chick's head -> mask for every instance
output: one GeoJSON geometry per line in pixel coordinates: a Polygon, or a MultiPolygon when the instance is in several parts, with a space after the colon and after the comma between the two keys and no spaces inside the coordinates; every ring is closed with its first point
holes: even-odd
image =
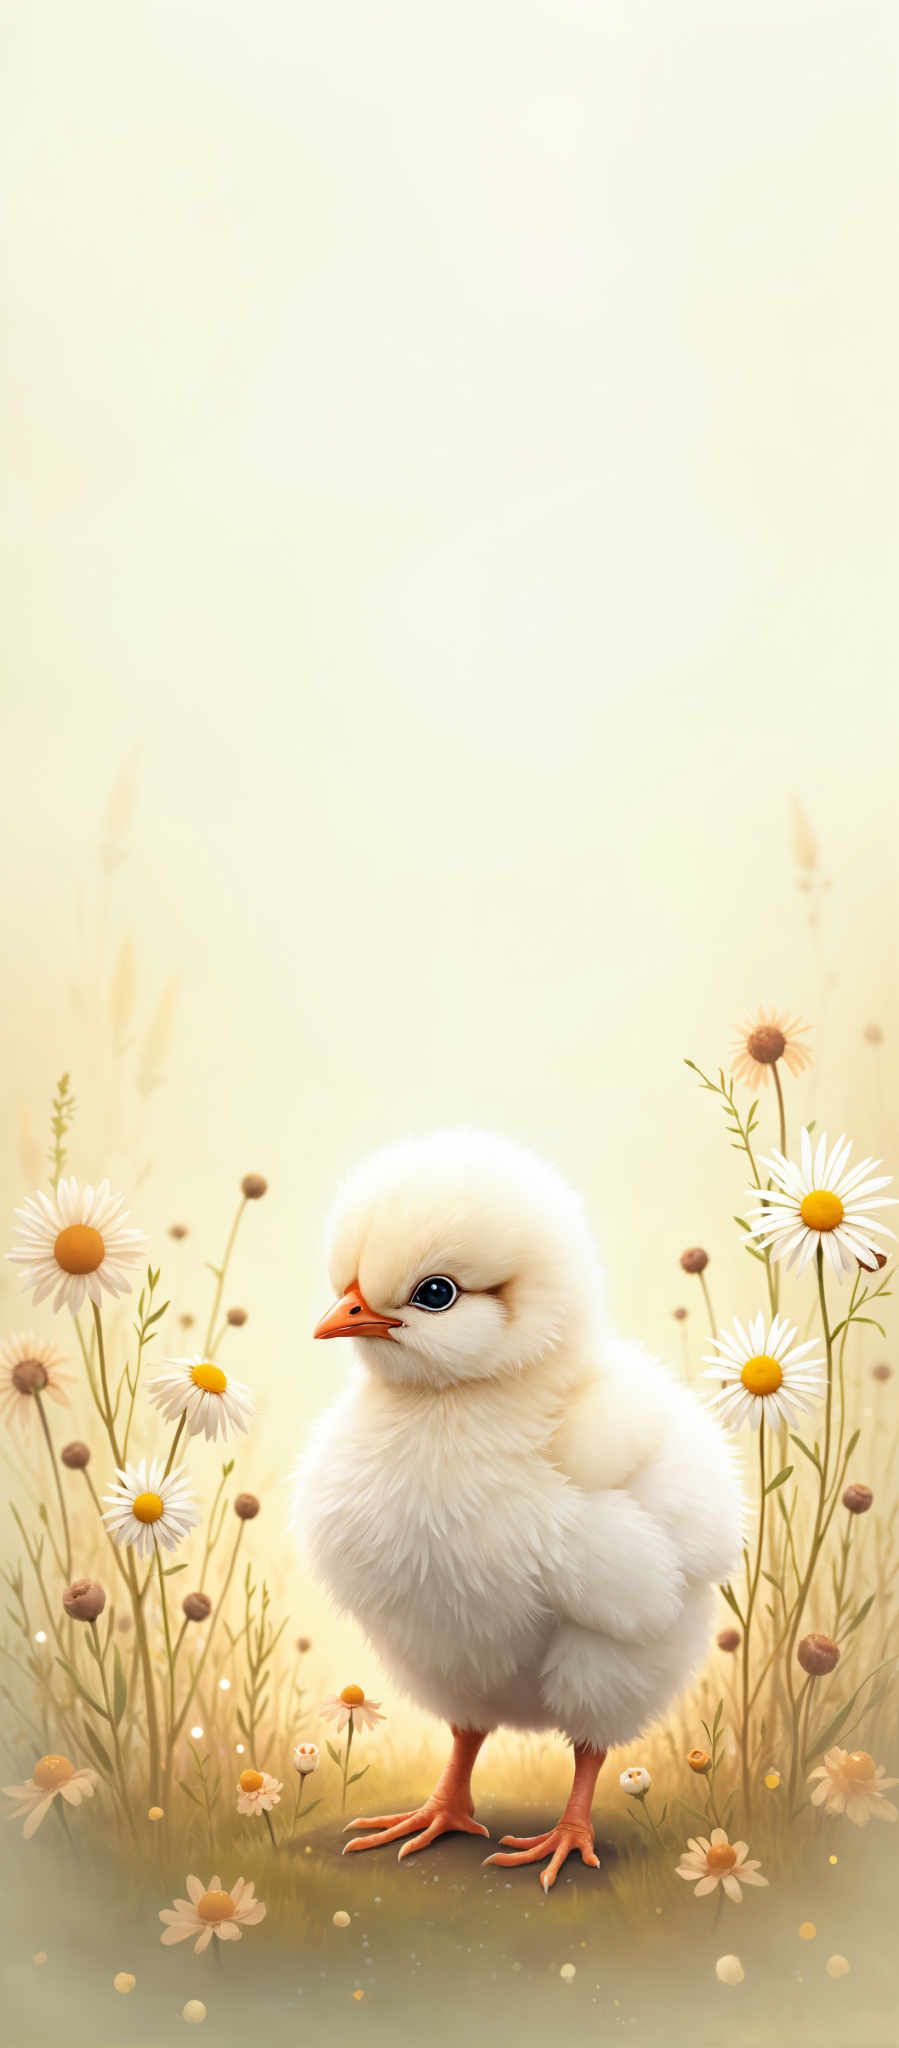
{"type": "Polygon", "coordinates": [[[449,1131],[392,1145],[366,1159],[350,1173],[333,1208],[328,1227],[328,1268],[338,1300],[317,1327],[316,1336],[348,1336],[367,1368],[389,1379],[443,1386],[525,1370],[599,1311],[601,1280],[581,1202],[552,1168],[508,1140],[473,1131],[449,1131]]]}

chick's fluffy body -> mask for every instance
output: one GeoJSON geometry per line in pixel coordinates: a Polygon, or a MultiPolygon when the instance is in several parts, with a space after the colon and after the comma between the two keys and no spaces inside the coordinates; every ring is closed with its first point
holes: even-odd
{"type": "Polygon", "coordinates": [[[628,1740],[659,1713],[701,1662],[710,1636],[714,1582],[731,1569],[741,1545],[741,1506],[732,1455],[715,1421],[666,1370],[611,1331],[604,1311],[601,1272],[580,1202],[549,1167],[508,1142],[472,1132],[450,1132],[392,1147],[357,1168],[337,1201],[329,1231],[329,1274],[338,1294],[356,1280],[369,1308],[404,1319],[390,1337],[360,1337],[349,1387],[316,1427],[296,1476],[295,1516],[315,1566],[340,1608],[354,1614],[393,1678],[414,1700],[460,1727],[554,1729],[599,1748],[628,1740]],[[416,1283],[431,1273],[450,1275],[461,1291],[452,1308],[438,1316],[409,1305],[416,1283]]]}

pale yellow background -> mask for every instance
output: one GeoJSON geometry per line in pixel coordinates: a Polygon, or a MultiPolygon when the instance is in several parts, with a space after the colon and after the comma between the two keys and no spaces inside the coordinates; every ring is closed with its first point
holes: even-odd
{"type": "MultiPolygon", "coordinates": [[[[153,1166],[134,1199],[158,1249],[173,1216],[191,1223],[178,1299],[202,1308],[201,1258],[218,1256],[240,1171],[264,1169],[273,1191],[247,1222],[231,1292],[252,1309],[239,1358],[265,1400],[256,1463],[278,1479],[346,1361],[309,1337],[326,1295],[319,1216],[343,1166],[374,1141],[446,1121],[484,1122],[545,1148],[588,1194],[619,1320],[657,1350],[676,1348],[675,1302],[700,1310],[676,1263],[683,1244],[708,1238],[719,1313],[752,1307],[754,1270],[723,1234],[745,1176],[680,1059],[720,1060],[744,1005],[778,999],[813,1020],[822,1069],[797,1100],[895,1162],[898,1132],[886,1076],[896,1024],[895,31],[889,7],[779,4],[335,4],[33,3],[5,10],[5,267],[11,307],[2,922],[2,1101],[10,1126],[5,1212],[21,1194],[53,1079],[68,1064],[83,1104],[71,1163],[85,1178],[153,1166]],[[831,880],[817,946],[796,881],[790,807],[799,793],[831,880]],[[139,957],[132,1046],[113,1056],[109,985],[117,946],[132,932],[139,957]],[[177,980],[173,1041],[139,1116],[133,1080],[155,1004],[177,980]],[[124,762],[110,828],[128,856],[101,880],[102,812],[124,762]],[[872,1018],[888,1035],[882,1055],[861,1040],[872,1018]]],[[[19,1316],[8,1271],[0,1301],[7,1330],[19,1316]]]]}

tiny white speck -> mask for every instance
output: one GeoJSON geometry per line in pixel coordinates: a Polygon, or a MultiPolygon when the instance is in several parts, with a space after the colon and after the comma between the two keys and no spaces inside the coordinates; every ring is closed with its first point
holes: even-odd
{"type": "Polygon", "coordinates": [[[225,1692],[230,1689],[231,1681],[226,1677],[224,1677],[219,1680],[219,1689],[225,1692]]]}
{"type": "Polygon", "coordinates": [[[203,1727],[201,1725],[197,1724],[190,1729],[190,1734],[193,1739],[197,1740],[203,1737],[204,1731],[203,1727]]]}
{"type": "Polygon", "coordinates": [[[34,1640],[38,1643],[42,1644],[47,1641],[47,1633],[43,1630],[38,1630],[35,1634],[34,1640]]]}

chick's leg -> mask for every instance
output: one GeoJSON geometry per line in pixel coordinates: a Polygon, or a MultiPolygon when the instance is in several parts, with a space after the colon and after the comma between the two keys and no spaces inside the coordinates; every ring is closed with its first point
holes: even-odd
{"type": "Polygon", "coordinates": [[[584,1864],[594,1868],[599,1868],[599,1858],[595,1855],[591,1808],[596,1779],[607,1751],[580,1744],[574,1744],[575,1767],[572,1789],[563,1815],[555,1827],[540,1835],[529,1837],[503,1836],[502,1846],[515,1853],[497,1853],[484,1860],[488,1863],[508,1867],[551,1859],[540,1873],[540,1882],[546,1893],[553,1886],[559,1871],[570,1853],[577,1848],[584,1864]]]}
{"type": "Polygon", "coordinates": [[[343,1854],[375,1847],[408,1836],[398,1853],[398,1860],[427,1846],[441,1834],[456,1831],[488,1837],[488,1829],[474,1820],[471,1787],[472,1769],[487,1732],[453,1727],[453,1747],[449,1760],[432,1794],[419,1808],[404,1813],[357,1819],[348,1823],[348,1828],[378,1831],[360,1835],[345,1845],[343,1854]]]}

